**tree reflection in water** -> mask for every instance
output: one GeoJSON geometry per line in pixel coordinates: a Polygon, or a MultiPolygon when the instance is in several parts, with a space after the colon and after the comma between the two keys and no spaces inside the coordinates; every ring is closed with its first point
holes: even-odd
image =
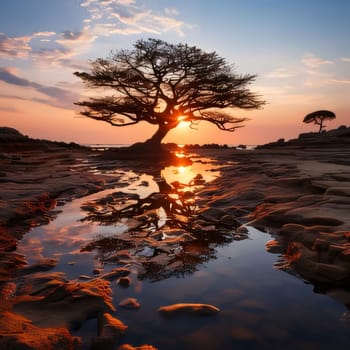
{"type": "MultiPolygon", "coordinates": [[[[204,187],[206,180],[202,174],[192,174],[192,178],[187,183],[183,183],[181,179],[189,179],[189,174],[183,174],[187,167],[172,167],[173,174],[180,175],[178,180],[167,183],[164,177],[158,176],[154,178],[160,190],[142,198],[139,194],[118,191],[111,194],[106,197],[87,203],[81,207],[86,213],[85,221],[90,221],[113,227],[117,223],[125,225],[125,232],[107,237],[97,237],[82,249],[82,251],[97,251],[97,257],[104,264],[113,263],[113,264],[133,266],[137,271],[140,279],[147,278],[153,281],[160,280],[173,276],[183,276],[187,274],[191,274],[197,270],[198,265],[216,257],[216,247],[231,242],[236,239],[245,239],[247,235],[236,230],[240,225],[235,219],[222,210],[204,207],[201,200],[201,207],[197,206],[196,191],[204,187]]],[[[160,170],[157,174],[164,174],[160,170]]]]}

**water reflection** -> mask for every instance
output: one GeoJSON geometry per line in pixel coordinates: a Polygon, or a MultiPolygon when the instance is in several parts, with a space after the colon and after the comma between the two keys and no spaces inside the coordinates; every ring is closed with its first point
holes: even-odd
{"type": "Polygon", "coordinates": [[[196,191],[219,175],[219,171],[216,165],[204,160],[187,165],[172,165],[158,171],[159,176],[154,176],[153,180],[157,185],[158,190],[143,197],[136,193],[117,191],[101,198],[86,203],[80,208],[86,213],[82,221],[96,222],[103,226],[124,225],[124,230],[115,233],[111,230],[109,236],[98,236],[91,242],[83,247],[81,251],[97,251],[97,257],[101,263],[134,266],[137,270],[139,278],[147,278],[153,280],[159,280],[172,276],[191,274],[197,270],[198,265],[216,257],[216,246],[231,242],[235,239],[242,239],[247,237],[245,233],[237,233],[236,229],[240,224],[222,211],[209,211],[202,202],[199,208],[196,199],[196,191]]]}

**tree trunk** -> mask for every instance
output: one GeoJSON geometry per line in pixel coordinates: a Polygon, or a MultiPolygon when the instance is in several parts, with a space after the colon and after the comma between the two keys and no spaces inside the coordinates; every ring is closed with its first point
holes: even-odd
{"type": "Polygon", "coordinates": [[[152,137],[147,140],[143,143],[137,143],[133,145],[129,148],[129,158],[131,155],[131,153],[137,154],[137,156],[145,160],[149,160],[154,161],[161,159],[169,159],[173,156],[170,151],[162,147],[161,142],[170,130],[176,127],[179,123],[170,123],[166,124],[159,124],[157,130],[152,137]]]}
{"type": "Polygon", "coordinates": [[[145,142],[145,144],[150,146],[160,148],[161,142],[170,130],[176,127],[177,126],[177,122],[175,125],[175,123],[171,124],[170,123],[168,124],[161,124],[159,125],[157,130],[153,136],[145,142]]]}

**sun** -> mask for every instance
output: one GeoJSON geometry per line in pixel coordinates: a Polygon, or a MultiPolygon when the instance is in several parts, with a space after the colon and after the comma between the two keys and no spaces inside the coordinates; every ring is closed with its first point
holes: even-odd
{"type": "Polygon", "coordinates": [[[189,121],[186,121],[187,116],[181,115],[182,116],[178,116],[177,119],[179,122],[178,127],[181,128],[187,127],[190,123],[189,121]]]}

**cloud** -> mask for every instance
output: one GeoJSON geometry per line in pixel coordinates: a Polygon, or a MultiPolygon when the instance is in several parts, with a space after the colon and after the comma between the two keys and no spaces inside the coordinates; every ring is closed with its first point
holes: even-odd
{"type": "MultiPolygon", "coordinates": [[[[12,99],[22,101],[28,101],[41,103],[46,104],[48,104],[48,103],[47,99],[34,97],[29,98],[16,95],[2,94],[0,94],[0,99],[12,99]]],[[[49,105],[53,106],[58,107],[57,105],[53,104],[49,104],[49,105]]],[[[6,106],[5,108],[7,108],[6,106]]],[[[11,108],[10,106],[9,108],[11,108]]],[[[62,108],[61,106],[60,108],[62,108]]]]}
{"type": "Polygon", "coordinates": [[[66,31],[61,33],[49,32],[41,32],[35,33],[31,36],[31,40],[36,38],[42,45],[35,44],[34,48],[30,47],[27,57],[21,57],[31,59],[35,63],[41,66],[53,66],[65,68],[70,68],[75,70],[80,69],[87,69],[87,65],[85,61],[83,62],[76,57],[87,51],[90,47],[92,43],[96,38],[96,36],[90,34],[86,28],[83,28],[83,30],[78,32],[66,31]]]}
{"type": "Polygon", "coordinates": [[[15,85],[20,86],[33,86],[31,85],[35,83],[31,83],[29,80],[21,78],[13,74],[11,68],[0,68],[0,80],[6,82],[6,83],[15,85]]]}
{"type": "MultiPolygon", "coordinates": [[[[7,112],[14,112],[18,111],[15,107],[7,106],[0,106],[0,111],[7,112]]],[[[1,94],[0,97],[1,99],[1,94]]]]}
{"type": "Polygon", "coordinates": [[[344,79],[332,79],[331,82],[337,84],[342,84],[340,85],[345,84],[350,84],[350,80],[344,79]]]}
{"type": "Polygon", "coordinates": [[[309,54],[305,56],[304,57],[301,61],[305,66],[312,69],[316,69],[322,66],[327,65],[333,64],[334,62],[329,60],[325,60],[315,56],[311,54],[309,54]]]}
{"type": "Polygon", "coordinates": [[[264,76],[268,78],[278,78],[276,79],[283,78],[287,78],[296,76],[297,75],[289,70],[290,69],[284,68],[278,68],[264,76]]]}
{"type": "Polygon", "coordinates": [[[90,47],[96,36],[91,34],[85,26],[81,31],[77,32],[67,31],[58,34],[52,31],[48,31],[36,32],[28,36],[14,37],[9,37],[0,32],[0,53],[3,58],[12,59],[27,59],[31,60],[35,63],[60,66],[65,68],[69,67],[75,69],[85,66],[80,62],[72,59],[87,51],[90,47]],[[40,41],[41,45],[37,45],[40,41]]]}
{"type": "MultiPolygon", "coordinates": [[[[0,81],[13,85],[22,87],[26,87],[31,88],[40,93],[50,98],[49,100],[39,99],[39,101],[57,107],[69,109],[73,109],[73,103],[79,99],[79,95],[58,87],[43,85],[29,80],[18,76],[18,75],[13,74],[12,69],[8,67],[6,68],[0,68],[0,81]]],[[[38,99],[31,99],[37,101],[38,99]]]]}
{"type": "Polygon", "coordinates": [[[152,33],[158,34],[169,31],[175,31],[179,36],[184,36],[184,28],[191,27],[175,17],[180,13],[174,8],[166,8],[162,11],[156,13],[150,9],[146,9],[138,0],[86,0],[81,3],[81,6],[86,8],[90,15],[90,18],[86,19],[84,23],[89,23],[91,31],[96,35],[107,36],[114,34],[122,34],[127,35],[131,34],[152,33]]]}
{"type": "Polygon", "coordinates": [[[304,69],[304,74],[305,78],[304,82],[304,86],[311,88],[320,88],[324,87],[328,85],[334,84],[334,72],[330,71],[329,67],[333,69],[334,65],[334,61],[324,59],[316,56],[312,54],[307,54],[301,59],[304,69]]]}
{"type": "Polygon", "coordinates": [[[91,43],[97,38],[96,35],[91,35],[87,28],[82,29],[84,30],[78,32],[68,31],[64,31],[55,42],[63,46],[66,50],[70,50],[74,55],[80,54],[83,50],[89,48],[91,43]]]}
{"type": "Polygon", "coordinates": [[[83,28],[79,31],[74,31],[66,30],[61,33],[57,33],[53,31],[39,31],[27,36],[9,37],[6,34],[0,33],[0,54],[3,58],[10,59],[25,59],[41,67],[54,66],[62,68],[70,68],[75,70],[86,69],[86,65],[77,58],[90,50],[92,44],[99,36],[106,37],[113,35],[132,35],[145,33],[158,34],[169,31],[174,31],[180,36],[184,35],[184,29],[190,27],[180,20],[176,18],[178,12],[176,8],[164,8],[163,10],[155,11],[145,7],[140,0],[83,0],[80,5],[85,8],[89,16],[81,24],[83,28]]]}
{"type": "Polygon", "coordinates": [[[32,39],[32,36],[11,37],[7,37],[4,33],[0,33],[0,52],[4,57],[9,58],[23,58],[27,57],[31,50],[29,43],[32,39]]]}
{"type": "Polygon", "coordinates": [[[37,32],[32,35],[35,37],[47,37],[51,36],[56,35],[56,33],[51,31],[45,31],[43,32],[37,32]]]}
{"type": "Polygon", "coordinates": [[[350,58],[348,57],[342,57],[340,60],[344,62],[350,62],[350,58]]]}
{"type": "Polygon", "coordinates": [[[171,16],[175,16],[179,15],[179,11],[175,8],[165,8],[164,10],[165,14],[171,16]]]}
{"type": "Polygon", "coordinates": [[[26,98],[24,98],[20,96],[14,95],[4,94],[0,94],[0,99],[10,99],[25,100],[29,100],[26,98]]]}

